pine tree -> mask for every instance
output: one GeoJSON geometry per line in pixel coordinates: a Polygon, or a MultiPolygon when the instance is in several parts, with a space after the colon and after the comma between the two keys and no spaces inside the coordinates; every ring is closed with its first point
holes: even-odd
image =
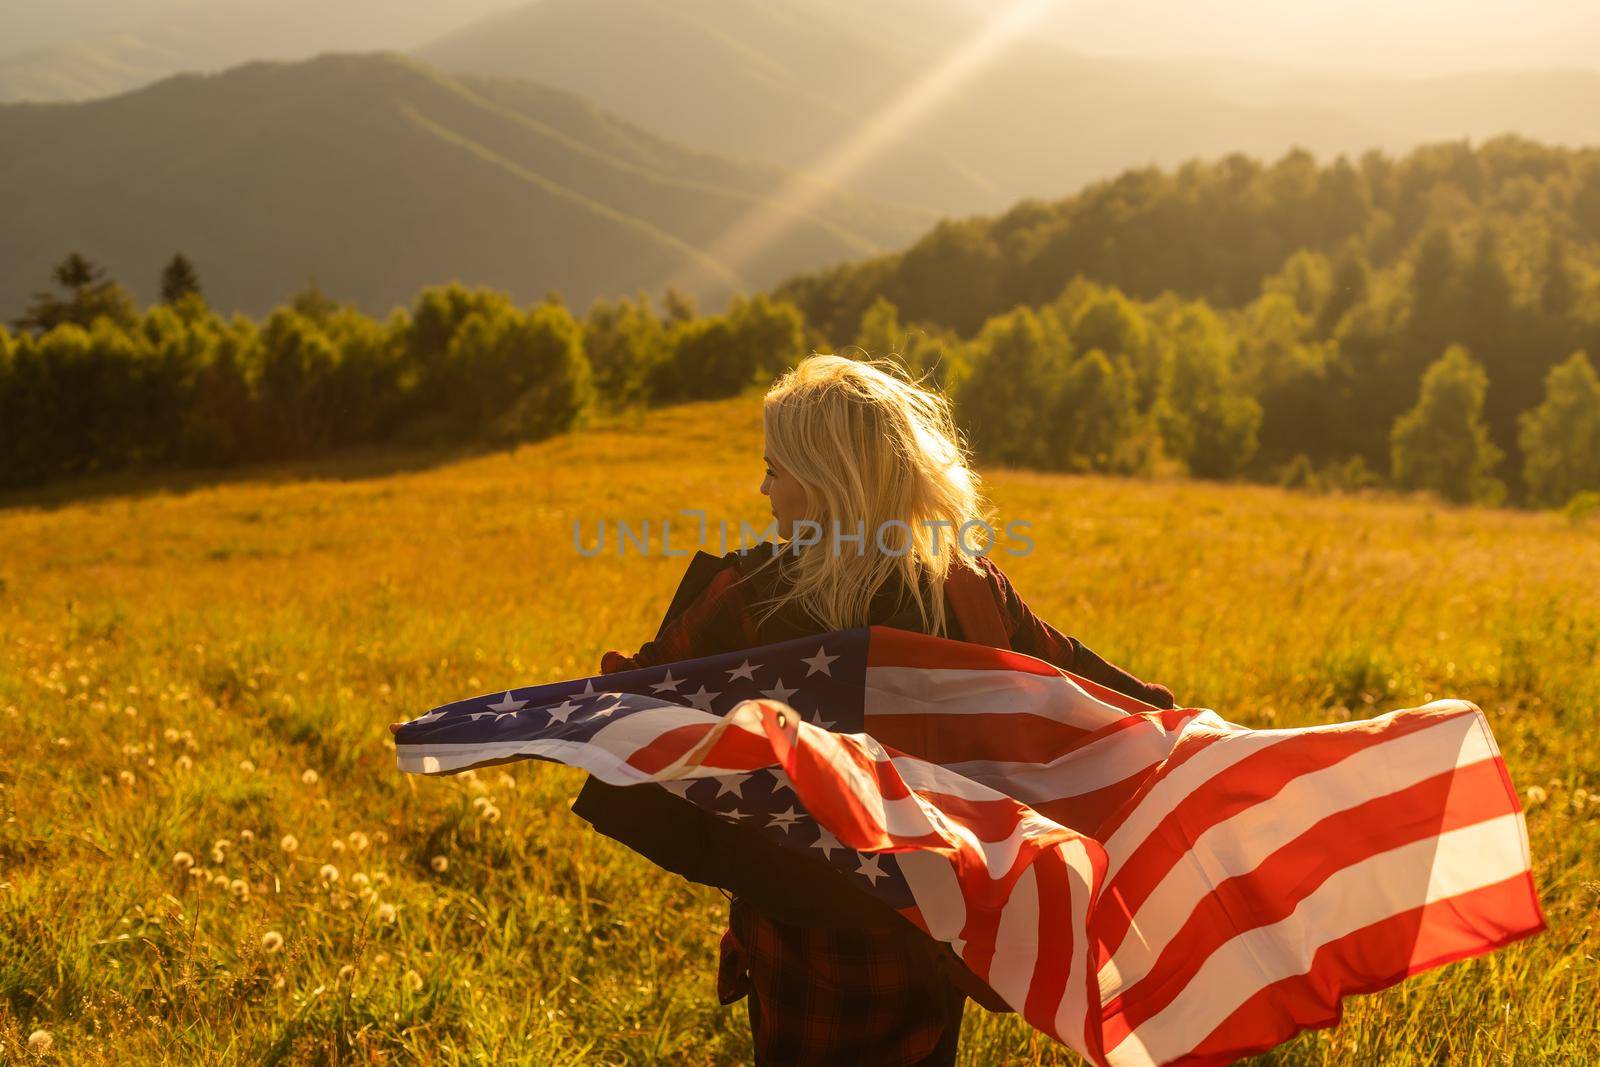
{"type": "Polygon", "coordinates": [[[87,329],[100,317],[110,318],[119,327],[131,328],[137,320],[137,311],[131,297],[121,285],[105,277],[105,270],[74,251],[52,270],[52,277],[70,295],[64,300],[48,292],[37,292],[22,317],[14,321],[18,330],[33,330],[43,334],[64,323],[72,323],[87,329]]]}
{"type": "Polygon", "coordinates": [[[1488,377],[1480,366],[1461,345],[1453,345],[1423,373],[1418,404],[1396,421],[1391,434],[1392,475],[1402,488],[1431,490],[1454,502],[1498,503],[1504,496],[1504,486],[1490,475],[1504,455],[1492,442],[1482,416],[1488,377]]]}
{"type": "Polygon", "coordinates": [[[185,297],[191,295],[202,295],[198,274],[192,262],[181,253],[176,253],[163,270],[160,281],[160,298],[162,303],[169,305],[176,304],[185,297]]]}

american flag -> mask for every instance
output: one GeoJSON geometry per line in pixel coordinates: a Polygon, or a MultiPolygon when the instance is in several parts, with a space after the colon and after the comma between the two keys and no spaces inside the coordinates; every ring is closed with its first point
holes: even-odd
{"type": "Polygon", "coordinates": [[[1382,988],[1430,967],[1482,953],[1544,929],[1519,800],[1481,709],[1467,701],[1441,700],[1365,720],[1295,729],[1250,730],[1203,709],[1158,710],[1026,655],[892,629],[868,626],[679,663],[480,696],[442,706],[402,727],[395,737],[401,769],[439,775],[528,757],[574,765],[614,785],[652,783],[833,867],[952,949],[1030,1024],[1098,1064],[1221,1063],[1277,1045],[1302,1029],[1336,1024],[1343,996],[1382,988]]]}

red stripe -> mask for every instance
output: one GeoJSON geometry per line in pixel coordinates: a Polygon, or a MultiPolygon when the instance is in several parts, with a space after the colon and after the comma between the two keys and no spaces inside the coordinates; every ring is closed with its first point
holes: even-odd
{"type": "Polygon", "coordinates": [[[1107,1036],[1113,1042],[1169,1004],[1183,989],[1215,950],[1238,933],[1275,923],[1291,914],[1301,901],[1340,869],[1394,848],[1507,814],[1512,802],[1502,788],[1498,760],[1490,759],[1447,772],[1327,817],[1262,861],[1253,871],[1224,880],[1200,902],[1171,941],[1162,950],[1151,972],[1107,1005],[1107,1012],[1117,1014],[1119,1028],[1107,1036]]]}
{"type": "Polygon", "coordinates": [[[662,732],[628,756],[626,763],[648,773],[654,773],[680,758],[718,724],[707,722],[682,725],[662,732]]]}
{"type": "Polygon", "coordinates": [[[1179,1062],[1185,1064],[1223,1064],[1276,1045],[1303,1029],[1335,1026],[1342,1016],[1341,997],[1381,990],[1424,970],[1491,951],[1547,929],[1530,874],[1524,874],[1387,918],[1320,947],[1308,973],[1283,979],[1256,992],[1179,1062]]]}
{"type": "Polygon", "coordinates": [[[872,625],[868,643],[867,666],[894,666],[930,669],[1009,670],[1038,675],[1058,676],[1064,672],[1045,661],[1018,653],[965,642],[872,625]]]}
{"type": "MultiPolygon", "coordinates": [[[[1331,766],[1367,748],[1472,713],[1461,711],[1441,715],[1429,714],[1404,716],[1375,724],[1351,724],[1351,728],[1291,735],[1250,755],[1212,777],[1178,801],[1112,878],[1102,900],[1100,941],[1108,955],[1121,943],[1132,917],[1171,868],[1185,857],[1195,840],[1209,828],[1272,798],[1301,775],[1331,766]]],[[[1186,740],[1183,745],[1200,750],[1227,738],[1214,735],[1186,740]]],[[[1161,777],[1171,772],[1163,766],[1161,777]]]]}
{"type": "Polygon", "coordinates": [[[962,714],[867,714],[863,729],[883,744],[934,763],[945,764],[976,760],[997,760],[1011,762],[1046,763],[1070,751],[1095,731],[1028,712],[962,714]]]}
{"type": "Polygon", "coordinates": [[[1049,1033],[1054,1033],[1056,1012],[1064,996],[1075,947],[1071,904],[1074,889],[1069,869],[1058,847],[1039,855],[1033,866],[1038,893],[1037,952],[1032,979],[1024,1002],[1023,1015],[1035,1026],[1049,1033]]]}

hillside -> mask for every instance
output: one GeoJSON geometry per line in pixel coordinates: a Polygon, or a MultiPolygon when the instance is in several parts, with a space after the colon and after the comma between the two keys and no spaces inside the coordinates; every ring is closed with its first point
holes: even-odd
{"type": "MultiPolygon", "coordinates": [[[[388,451],[174,482],[104,479],[0,507],[0,722],[8,732],[0,763],[0,1060],[21,1063],[30,1030],[52,1030],[61,1061],[94,1065],[219,1061],[742,1062],[750,1052],[743,1007],[718,1008],[711,983],[726,902],[598,836],[567,810],[583,775],[530,761],[458,778],[420,780],[397,772],[385,724],[487,690],[587,675],[607,649],[636,650],[654,631],[687,561],[656,556],[575,558],[570,523],[680,519],[679,508],[704,508],[712,521],[761,520],[759,405],[749,398],[673,409],[511,451],[471,457],[388,451]],[[673,442],[672,471],[662,470],[662,441],[673,442]]],[[[1600,782],[1592,757],[1600,540],[1558,515],[1441,508],[1419,500],[1293,494],[1271,489],[987,471],[1002,518],[1029,519],[1036,552],[1001,564],[1038,614],[1110,659],[1235,722],[1260,727],[1343,721],[1450,695],[1481,704],[1526,802],[1536,876],[1551,932],[1348,1003],[1341,1027],[1304,1036],[1270,1058],[1281,1067],[1360,1062],[1582,1062],[1589,1045],[1587,980],[1600,940],[1594,916],[1600,782]]],[[[1065,1059],[1017,1022],[967,1007],[961,1063],[1061,1064],[1065,1059]]]]}
{"type": "Polygon", "coordinates": [[[427,0],[22,0],[11,0],[0,13],[0,102],[85,100],[125,92],[179,72],[215,72],[251,60],[299,60],[324,52],[408,49],[460,26],[500,6],[499,0],[460,0],[444,6],[427,0]]]}
{"type": "MultiPolygon", "coordinates": [[[[892,133],[852,182],[865,193],[948,212],[996,210],[1023,196],[1059,196],[1126,167],[1172,164],[1231,151],[1274,157],[1297,145],[1321,153],[1408,149],[1421,141],[1515,132],[1572,145],[1600,140],[1600,72],[1507,72],[1410,79],[1308,72],[1269,65],[1092,57],[1071,49],[1067,32],[1055,27],[1016,40],[915,121],[892,133]]],[[[575,91],[684,143],[757,155],[802,168],[830,158],[871,118],[940,68],[945,58],[978,35],[984,20],[972,6],[948,0],[845,5],[835,0],[675,0],[540,0],[485,17],[422,48],[418,54],[450,71],[528,76],[575,91]]]]}
{"type": "Polygon", "coordinates": [[[185,75],[121,96],[82,104],[0,106],[0,141],[9,147],[0,169],[0,202],[29,205],[0,233],[0,314],[11,318],[65,252],[74,248],[96,258],[148,300],[161,262],[180,249],[198,264],[215,307],[261,312],[315,276],[324,288],[379,314],[408,299],[421,285],[455,279],[502,288],[525,300],[556,289],[581,309],[596,296],[658,288],[670,277],[707,302],[770,284],[787,272],[893,248],[927,224],[927,216],[826,191],[815,209],[737,268],[711,259],[703,249],[772,198],[793,176],[770,164],[713,156],[672,143],[559,91],[495,80],[449,78],[398,55],[328,55],[302,63],[252,63],[215,76],[185,75]]]}

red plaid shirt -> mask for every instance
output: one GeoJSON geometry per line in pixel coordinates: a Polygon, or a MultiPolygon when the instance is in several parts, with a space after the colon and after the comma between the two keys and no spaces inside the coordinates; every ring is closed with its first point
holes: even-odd
{"type": "MultiPolygon", "coordinates": [[[[908,927],[810,927],[777,921],[736,896],[730,899],[729,924],[721,940],[717,984],[718,1001],[728,1005],[748,995],[756,1062],[914,1064],[925,1059],[951,1063],[966,996],[953,982],[949,962],[925,936],[908,927]]],[[[763,556],[731,553],[719,560],[698,553],[657,636],[632,656],[609,650],[602,658],[602,674],[702,657],[820,632],[815,624],[782,612],[761,626],[755,624],[744,577],[763,556]]],[[[1162,707],[1175,706],[1167,688],[1142,682],[1034,616],[993,561],[981,556],[1013,650],[1030,655],[1162,707]]],[[[917,625],[899,617],[885,623],[915,630],[917,625]]],[[[961,639],[959,620],[950,620],[950,637],[961,639]]]]}

